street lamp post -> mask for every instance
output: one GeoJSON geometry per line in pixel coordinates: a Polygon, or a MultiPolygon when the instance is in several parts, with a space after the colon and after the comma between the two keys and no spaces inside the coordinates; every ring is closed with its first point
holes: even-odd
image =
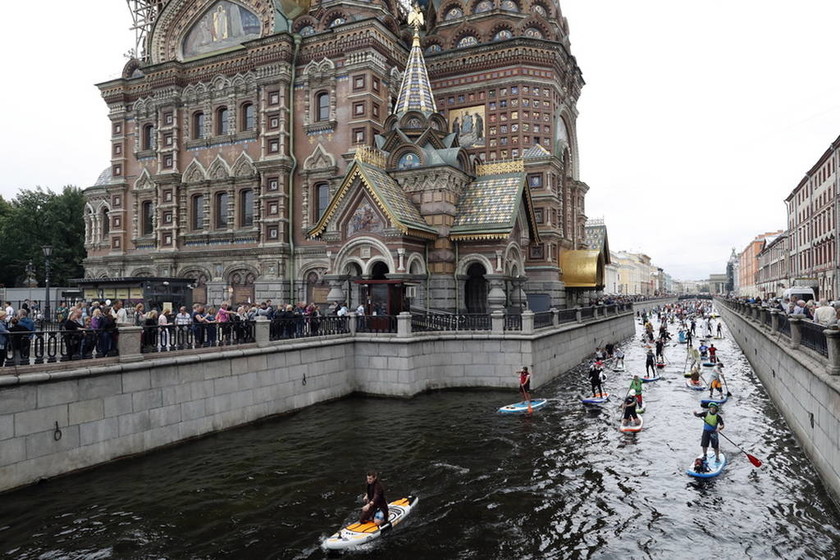
{"type": "Polygon", "coordinates": [[[45,258],[45,284],[46,288],[45,293],[44,320],[49,321],[50,315],[50,258],[54,248],[50,245],[45,245],[41,247],[45,258]]]}

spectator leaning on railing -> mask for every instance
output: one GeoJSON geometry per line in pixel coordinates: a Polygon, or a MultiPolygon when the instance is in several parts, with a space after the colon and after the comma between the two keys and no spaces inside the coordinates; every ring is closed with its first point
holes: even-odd
{"type": "Polygon", "coordinates": [[[836,321],[836,313],[835,308],[829,305],[827,299],[820,299],[819,306],[814,312],[813,319],[815,323],[825,326],[829,325],[832,321],[836,321]]]}

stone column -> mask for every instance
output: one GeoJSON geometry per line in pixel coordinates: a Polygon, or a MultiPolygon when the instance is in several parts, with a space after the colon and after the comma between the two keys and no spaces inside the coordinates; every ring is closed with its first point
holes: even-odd
{"type": "Polygon", "coordinates": [[[575,309],[576,313],[576,322],[580,323],[584,322],[582,320],[581,306],[577,306],[575,309]]]}
{"type": "Polygon", "coordinates": [[[779,328],[779,316],[781,313],[781,311],[777,309],[770,309],[771,320],[771,324],[770,329],[772,333],[778,332],[779,328]]]}
{"type": "Polygon", "coordinates": [[[533,311],[529,310],[525,310],[522,314],[521,320],[522,322],[522,334],[534,334],[534,325],[535,315],[533,311]]]}
{"type": "Polygon", "coordinates": [[[831,375],[840,375],[840,330],[834,327],[822,331],[826,338],[828,353],[827,373],[831,375]]]}
{"type": "Polygon", "coordinates": [[[801,329],[802,315],[790,315],[788,319],[790,326],[790,347],[793,349],[797,349],[799,347],[801,340],[801,329]]]}
{"type": "Polygon", "coordinates": [[[270,341],[270,321],[266,316],[258,315],[255,319],[255,340],[258,347],[264,347],[268,345],[270,341]]]}
{"type": "Polygon", "coordinates": [[[348,322],[348,326],[349,330],[351,336],[355,336],[357,329],[357,313],[354,311],[347,313],[345,317],[348,322]]]}
{"type": "Polygon", "coordinates": [[[552,325],[555,327],[559,326],[559,309],[553,308],[551,309],[552,315],[552,325]]]}
{"type": "Polygon", "coordinates": [[[126,325],[118,325],[118,350],[120,362],[133,362],[140,361],[144,358],[141,352],[141,338],[143,327],[126,325]]]}
{"type": "Polygon", "coordinates": [[[504,332],[504,312],[500,310],[493,310],[491,316],[492,332],[500,334],[504,332]]]}
{"type": "Polygon", "coordinates": [[[486,274],[484,278],[490,282],[490,289],[487,296],[487,300],[491,311],[503,310],[506,302],[506,298],[503,287],[504,287],[505,276],[496,274],[486,274]]]}
{"type": "Polygon", "coordinates": [[[410,337],[412,333],[411,322],[411,314],[406,311],[402,311],[397,317],[397,338],[403,338],[410,337]]]}
{"type": "Polygon", "coordinates": [[[522,288],[528,278],[524,276],[520,276],[515,278],[511,279],[511,284],[512,288],[511,293],[511,304],[521,309],[527,308],[527,296],[522,288]]]}

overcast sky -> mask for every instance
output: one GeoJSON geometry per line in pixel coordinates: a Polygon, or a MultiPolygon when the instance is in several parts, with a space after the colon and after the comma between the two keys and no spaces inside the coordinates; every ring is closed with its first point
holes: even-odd
{"type": "MultiPolygon", "coordinates": [[[[642,251],[677,279],[701,279],[722,271],[733,246],[740,252],[757,234],[785,228],[784,199],[840,132],[840,76],[836,43],[840,9],[839,0],[636,0],[561,0],[562,11],[569,21],[572,49],[586,82],[579,104],[578,131],[581,179],[591,187],[586,201],[588,216],[606,220],[612,250],[642,251]]],[[[4,61],[4,87],[0,89],[0,101],[6,109],[0,141],[0,196],[12,199],[19,189],[40,186],[59,191],[64,185],[90,186],[109,163],[109,124],[106,107],[94,84],[119,76],[134,41],[129,10],[123,0],[91,0],[81,3],[48,0],[34,33],[31,3],[14,1],[3,8],[6,24],[0,38],[4,61]]]]}

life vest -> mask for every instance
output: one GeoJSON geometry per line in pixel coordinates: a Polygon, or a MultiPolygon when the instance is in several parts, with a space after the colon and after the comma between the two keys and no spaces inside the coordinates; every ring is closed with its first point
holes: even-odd
{"type": "Polygon", "coordinates": [[[719,414],[714,414],[708,413],[704,418],[705,425],[704,428],[708,431],[712,431],[716,429],[718,422],[719,418],[719,414]]]}

